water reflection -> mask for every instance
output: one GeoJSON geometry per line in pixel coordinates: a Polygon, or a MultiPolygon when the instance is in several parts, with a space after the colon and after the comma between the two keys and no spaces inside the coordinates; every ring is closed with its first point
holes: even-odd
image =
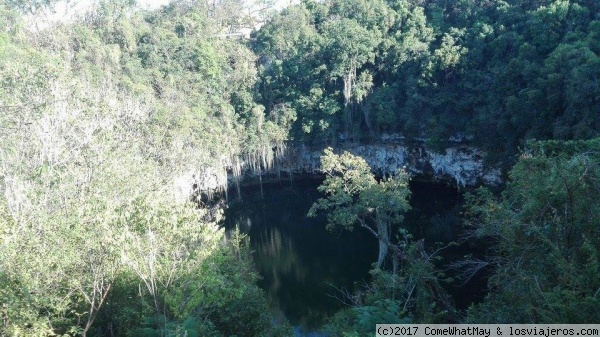
{"type": "Polygon", "coordinates": [[[245,189],[242,202],[231,202],[226,214],[225,226],[230,229],[238,228],[243,232],[249,234],[255,262],[262,279],[260,285],[265,291],[274,309],[285,315],[299,330],[308,331],[320,328],[327,318],[342,307],[342,303],[333,297],[338,296],[336,288],[353,290],[355,284],[368,278],[368,272],[377,252],[377,241],[363,231],[332,233],[325,230],[325,218],[306,218],[307,211],[319,196],[315,190],[319,183],[304,182],[294,188],[272,185],[264,187],[264,199],[260,199],[260,189],[245,189]]]}
{"type": "MultiPolygon", "coordinates": [[[[319,197],[317,190],[318,182],[303,181],[292,188],[276,185],[264,185],[264,199],[260,195],[260,187],[243,189],[242,202],[230,202],[230,207],[226,212],[225,227],[231,229],[238,228],[250,236],[250,246],[253,251],[255,264],[262,278],[260,285],[265,291],[274,310],[287,318],[304,335],[321,327],[323,323],[344,305],[335,297],[341,297],[336,289],[344,289],[351,293],[368,279],[370,266],[377,258],[377,241],[371,234],[360,229],[350,232],[343,231],[332,233],[325,230],[325,218],[306,218],[307,210],[319,197]]],[[[413,182],[411,186],[412,196],[410,201],[412,208],[405,216],[404,226],[418,239],[424,238],[427,247],[433,247],[435,242],[448,242],[456,239],[461,227],[459,215],[462,201],[462,194],[454,188],[445,185],[413,182]]],[[[472,281],[461,288],[449,284],[447,289],[454,295],[457,306],[464,308],[484,295],[485,279],[472,281]]],[[[460,246],[446,249],[443,264],[455,261],[465,255],[473,253],[473,247],[460,246]]]]}

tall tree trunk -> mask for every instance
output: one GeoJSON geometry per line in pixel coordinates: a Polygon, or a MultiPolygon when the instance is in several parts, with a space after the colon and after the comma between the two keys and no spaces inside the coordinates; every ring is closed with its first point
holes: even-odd
{"type": "Polygon", "coordinates": [[[379,251],[377,265],[380,269],[381,268],[386,257],[389,249],[388,245],[389,241],[389,227],[385,221],[377,220],[377,229],[379,237],[379,251]]]}

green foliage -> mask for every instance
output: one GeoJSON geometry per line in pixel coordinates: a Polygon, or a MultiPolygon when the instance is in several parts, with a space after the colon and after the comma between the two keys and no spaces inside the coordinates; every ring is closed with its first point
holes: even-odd
{"type": "Polygon", "coordinates": [[[597,309],[600,303],[597,299],[599,261],[597,255],[600,248],[597,223],[600,207],[595,196],[599,193],[598,177],[600,173],[598,157],[598,139],[585,142],[546,142],[534,143],[511,172],[511,181],[498,201],[488,192],[483,191],[471,197],[469,212],[473,219],[475,237],[486,237],[495,242],[489,263],[495,270],[489,282],[491,292],[483,304],[473,307],[470,313],[469,322],[520,322],[524,323],[553,322],[585,323],[597,321],[597,309]]]}
{"type": "Polygon", "coordinates": [[[402,223],[403,214],[409,207],[407,200],[410,192],[408,188],[408,177],[406,172],[400,171],[394,176],[377,181],[363,158],[345,152],[340,155],[334,154],[332,148],[327,148],[321,158],[321,166],[326,175],[325,182],[317,189],[327,196],[318,200],[310,209],[309,215],[313,215],[318,211],[327,211],[328,229],[341,228],[351,230],[357,225],[368,230],[378,239],[380,244],[378,260],[372,273],[373,280],[364,297],[359,296],[349,299],[355,303],[355,307],[338,313],[333,319],[329,327],[330,332],[335,336],[364,336],[373,331],[376,323],[384,322],[407,323],[412,321],[421,322],[438,322],[446,320],[451,306],[448,298],[438,281],[444,276],[435,269],[432,262],[437,258],[436,253],[430,254],[425,251],[422,241],[412,242],[411,237],[404,228],[397,229],[397,236],[391,233],[393,226],[402,223]],[[390,272],[382,269],[384,260],[389,249],[392,253],[392,267],[390,272]]]}
{"type": "Polygon", "coordinates": [[[362,294],[358,294],[348,299],[354,302],[354,306],[336,313],[332,318],[327,326],[327,331],[333,336],[367,336],[375,329],[375,325],[384,322],[391,322],[391,324],[430,323],[439,323],[451,321],[456,313],[451,304],[448,296],[440,285],[440,280],[445,276],[436,270],[432,262],[437,258],[436,253],[426,253],[421,242],[407,242],[402,250],[403,254],[402,266],[397,273],[378,269],[371,270],[372,281],[362,294]]]}
{"type": "MultiPolygon", "coordinates": [[[[492,294],[468,314],[471,322],[593,322],[597,320],[599,278],[598,249],[598,140],[582,141],[599,135],[600,3],[591,0],[489,1],[307,1],[274,14],[251,40],[253,50],[238,40],[221,38],[241,27],[253,26],[255,18],[245,16],[241,0],[213,4],[177,1],[154,11],[138,10],[132,0],[100,1],[84,19],[59,23],[36,21],[52,11],[56,1],[29,0],[0,2],[0,335],[24,335],[278,335],[290,334],[288,325],[273,325],[245,248],[223,246],[221,232],[207,210],[189,202],[191,187],[208,191],[202,180],[209,176],[225,177],[228,167],[238,176],[245,165],[259,172],[270,168],[290,139],[313,144],[335,143],[340,137],[356,141],[391,131],[428,139],[426,144],[444,147],[451,136],[462,135],[490,151],[490,159],[510,164],[517,148],[531,138],[580,141],[531,143],[510,174],[511,181],[500,198],[482,190],[471,198],[469,212],[475,220],[474,236],[491,238],[492,294]]],[[[310,211],[327,211],[330,228],[367,228],[380,242],[380,267],[389,248],[393,250],[393,271],[376,270],[371,291],[360,308],[346,311],[338,317],[352,329],[335,328],[349,335],[364,333],[377,320],[437,322],[452,314],[430,255],[403,230],[391,233],[409,207],[406,172],[377,180],[364,160],[347,153],[337,156],[327,149],[321,165],[328,176],[319,190],[326,194],[310,211]]]]}
{"type": "Polygon", "coordinates": [[[376,325],[382,322],[391,322],[388,324],[408,324],[412,322],[410,318],[404,317],[398,302],[391,300],[383,300],[367,306],[362,306],[344,310],[336,314],[328,326],[328,332],[335,336],[366,336],[371,334],[376,325]]]}
{"type": "MultiPolygon", "coordinates": [[[[248,258],[249,252],[239,247],[237,251],[223,244],[223,234],[216,222],[220,214],[190,202],[193,183],[201,184],[206,173],[226,174],[226,164],[252,159],[254,168],[269,167],[274,159],[273,146],[282,146],[294,114],[268,118],[250,94],[255,81],[254,56],[243,44],[213,37],[219,29],[199,7],[174,4],[152,12],[133,10],[131,1],[102,2],[83,20],[52,25],[40,30],[21,30],[20,17],[4,3],[0,4],[0,40],[0,283],[0,334],[12,336],[82,335],[179,336],[232,335],[247,331],[251,335],[285,334],[287,326],[273,327],[265,298],[256,284],[257,277],[248,258]],[[245,308],[242,303],[252,303],[252,309],[245,308]]],[[[35,19],[38,3],[22,3],[35,19]]]]}
{"type": "Polygon", "coordinates": [[[26,14],[35,14],[40,11],[47,10],[52,10],[54,6],[59,0],[7,0],[6,4],[10,7],[17,9],[22,12],[26,14]]]}
{"type": "Polygon", "coordinates": [[[406,324],[411,322],[411,320],[407,318],[399,318],[400,308],[397,302],[389,300],[385,300],[381,302],[377,302],[372,306],[359,307],[354,309],[358,318],[358,327],[357,332],[361,335],[365,335],[369,333],[377,322],[394,322],[390,324],[406,324]]]}
{"type": "MultiPolygon", "coordinates": [[[[326,194],[327,198],[321,198],[309,209],[309,216],[315,216],[317,211],[327,211],[328,227],[331,231],[338,227],[351,230],[357,225],[371,232],[379,241],[379,254],[377,264],[381,267],[392,243],[391,230],[393,224],[401,223],[403,214],[409,207],[407,200],[410,192],[408,188],[408,176],[406,172],[400,171],[395,175],[384,179],[378,182],[364,159],[346,152],[341,155],[334,154],[332,148],[326,148],[321,159],[321,168],[326,175],[325,180],[318,190],[326,194]]],[[[394,255],[394,266],[398,257],[394,255]]]]}
{"type": "Polygon", "coordinates": [[[259,99],[269,112],[275,112],[278,105],[288,105],[295,110],[299,121],[292,129],[291,137],[298,141],[330,144],[338,138],[354,140],[377,136],[384,132],[401,133],[408,137],[427,138],[433,147],[442,148],[456,135],[468,136],[476,144],[489,150],[491,162],[503,162],[508,168],[527,139],[588,139],[598,136],[598,59],[598,4],[592,1],[555,1],[517,2],[495,1],[400,1],[390,2],[354,0],[350,1],[304,2],[286,9],[267,23],[256,35],[254,50],[261,57],[259,99]],[[329,99],[327,104],[320,104],[321,96],[329,99]]]}
{"type": "Polygon", "coordinates": [[[408,210],[409,205],[407,201],[410,191],[408,187],[408,174],[402,171],[393,176],[378,182],[373,174],[370,167],[363,158],[345,152],[340,155],[334,154],[332,148],[324,149],[324,154],[321,158],[321,168],[326,174],[325,180],[318,190],[326,194],[328,198],[321,198],[312,206],[309,214],[313,215],[320,210],[328,210],[328,225],[331,230],[338,226],[350,229],[359,222],[364,223],[367,216],[381,216],[395,223],[402,221],[402,213],[408,210]]]}

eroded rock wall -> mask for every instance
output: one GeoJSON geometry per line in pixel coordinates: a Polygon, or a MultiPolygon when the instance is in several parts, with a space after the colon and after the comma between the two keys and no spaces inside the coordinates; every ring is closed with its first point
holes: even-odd
{"type": "MultiPolygon", "coordinates": [[[[377,174],[382,175],[391,174],[403,168],[413,175],[427,176],[433,179],[446,180],[451,180],[459,186],[474,186],[479,184],[496,185],[501,182],[500,170],[485,168],[483,161],[485,153],[473,147],[459,145],[448,148],[441,153],[429,150],[423,146],[407,146],[399,144],[370,144],[368,145],[355,145],[340,147],[336,152],[347,151],[355,155],[363,157],[377,174]]],[[[312,149],[305,147],[301,147],[289,150],[284,159],[280,162],[279,169],[285,172],[314,174],[320,172],[320,158],[323,149],[312,149]]]]}
{"type": "MultiPolygon", "coordinates": [[[[449,180],[462,187],[481,185],[498,185],[502,181],[500,169],[486,168],[483,161],[485,153],[473,146],[465,145],[458,141],[453,145],[440,152],[428,149],[423,142],[410,145],[406,145],[401,137],[386,136],[381,138],[379,142],[368,144],[346,144],[333,149],[339,153],[346,151],[364,158],[378,175],[385,175],[392,174],[400,169],[406,169],[411,175],[426,177],[435,180],[449,180]]],[[[223,167],[206,169],[201,172],[191,172],[174,183],[181,195],[196,195],[203,193],[209,195],[213,192],[225,190],[234,184],[259,181],[257,172],[252,170],[249,165],[241,164],[241,175],[233,175],[227,162],[223,162],[223,167]]],[[[263,170],[262,175],[285,178],[290,176],[308,174],[320,174],[320,158],[323,153],[323,148],[313,148],[305,146],[290,146],[282,157],[278,158],[270,170],[263,170]]]]}

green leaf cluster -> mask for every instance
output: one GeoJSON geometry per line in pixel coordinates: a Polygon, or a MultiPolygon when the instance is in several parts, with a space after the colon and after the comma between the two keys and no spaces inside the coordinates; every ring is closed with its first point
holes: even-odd
{"type": "Polygon", "coordinates": [[[365,160],[348,152],[337,155],[328,147],[321,158],[321,165],[326,175],[325,181],[317,188],[327,197],[319,199],[311,208],[308,214],[313,216],[319,211],[326,211],[329,230],[340,228],[351,230],[357,226],[370,232],[379,242],[379,254],[377,263],[371,272],[373,279],[363,294],[353,294],[348,297],[354,307],[342,311],[334,316],[328,328],[330,333],[335,336],[365,336],[374,330],[375,324],[383,322],[401,323],[416,322],[441,322],[449,319],[449,313],[454,311],[449,297],[441,286],[439,281],[445,276],[434,267],[437,252],[430,253],[425,250],[423,241],[413,241],[411,236],[405,228],[401,227],[404,213],[409,209],[408,198],[410,193],[407,173],[401,170],[395,175],[378,181],[365,160]],[[388,250],[392,253],[391,269],[384,264],[388,250]]]}
{"type": "Polygon", "coordinates": [[[498,199],[485,190],[471,196],[469,212],[471,218],[473,235],[493,243],[490,247],[489,259],[485,261],[494,271],[489,281],[490,292],[485,301],[470,310],[468,320],[472,322],[569,323],[588,323],[598,321],[598,298],[600,261],[597,256],[600,246],[598,227],[600,205],[596,196],[600,191],[599,179],[598,140],[563,142],[554,141],[533,143],[511,171],[511,179],[502,195],[498,199]]]}
{"type": "Polygon", "coordinates": [[[128,1],[102,1],[83,19],[28,29],[22,28],[23,17],[13,8],[0,3],[0,21],[7,24],[0,32],[0,253],[0,334],[11,336],[89,336],[120,335],[125,336],[284,335],[290,328],[284,324],[275,327],[245,247],[225,244],[223,232],[217,225],[220,213],[200,206],[193,194],[193,184],[201,184],[206,174],[226,174],[227,167],[251,157],[257,167],[268,167],[273,159],[272,147],[286,141],[285,125],[292,117],[269,119],[252,99],[251,91],[256,75],[253,55],[241,42],[221,39],[213,35],[220,30],[200,5],[175,3],[155,11],[138,10],[128,1]]]}
{"type": "Polygon", "coordinates": [[[594,1],[543,0],[539,1],[368,1],[364,0],[315,2],[306,0],[275,15],[256,35],[254,50],[260,57],[258,101],[270,112],[282,104],[293,109],[298,119],[290,135],[296,141],[320,144],[332,144],[341,139],[370,141],[385,133],[399,133],[410,138],[426,138],[431,146],[442,149],[454,139],[468,140],[489,151],[489,160],[510,167],[527,139],[589,139],[598,136],[599,89],[597,82],[599,65],[598,20],[599,4],[594,1]]]}

